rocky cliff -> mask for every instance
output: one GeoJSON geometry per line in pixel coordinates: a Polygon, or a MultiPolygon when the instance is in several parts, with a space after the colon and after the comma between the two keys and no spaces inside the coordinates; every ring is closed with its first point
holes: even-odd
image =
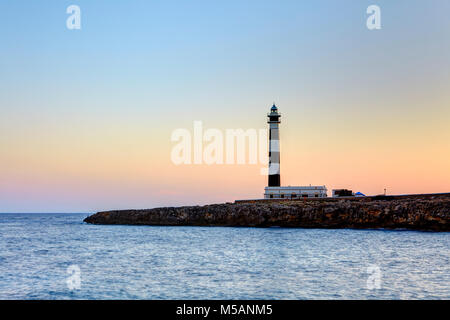
{"type": "Polygon", "coordinates": [[[85,222],[95,224],[157,225],[162,226],[224,226],[269,227],[273,226],[286,227],[313,228],[346,228],[369,229],[377,228],[440,231],[450,231],[450,194],[435,195],[388,197],[377,197],[334,199],[319,199],[287,201],[240,201],[235,203],[217,204],[202,206],[155,208],[143,210],[128,210],[99,212],[86,218],[85,222]]]}

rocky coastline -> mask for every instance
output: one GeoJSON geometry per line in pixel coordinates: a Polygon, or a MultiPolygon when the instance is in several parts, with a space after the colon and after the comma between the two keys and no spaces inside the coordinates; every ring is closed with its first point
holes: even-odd
{"type": "Polygon", "coordinates": [[[110,225],[141,225],[164,226],[216,226],[239,227],[278,227],[301,228],[319,228],[338,229],[343,228],[366,229],[399,229],[450,232],[450,193],[442,194],[400,196],[391,196],[338,198],[286,200],[248,200],[229,203],[200,206],[171,207],[137,210],[116,210],[99,212],[86,218],[84,222],[91,224],[110,225]]]}

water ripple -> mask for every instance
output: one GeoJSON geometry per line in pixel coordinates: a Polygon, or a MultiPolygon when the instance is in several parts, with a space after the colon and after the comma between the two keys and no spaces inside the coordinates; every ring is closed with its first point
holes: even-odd
{"type": "Polygon", "coordinates": [[[320,230],[316,229],[167,227],[129,226],[94,226],[81,223],[86,214],[0,214],[0,299],[450,299],[450,233],[374,230],[320,230]],[[77,266],[80,271],[80,288],[69,288],[68,266],[77,266]],[[368,267],[379,271],[379,288],[369,289],[368,283],[374,274],[368,273],[368,267]]]}

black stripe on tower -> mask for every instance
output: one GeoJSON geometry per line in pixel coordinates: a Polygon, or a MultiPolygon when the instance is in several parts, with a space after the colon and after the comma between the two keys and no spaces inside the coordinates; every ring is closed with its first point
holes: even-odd
{"type": "Polygon", "coordinates": [[[275,174],[273,175],[269,175],[268,178],[268,186],[271,187],[280,187],[280,174],[275,174]]]}

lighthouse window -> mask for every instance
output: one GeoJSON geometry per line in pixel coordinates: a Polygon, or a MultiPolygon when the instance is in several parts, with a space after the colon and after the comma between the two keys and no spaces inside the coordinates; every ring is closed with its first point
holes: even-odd
{"type": "Polygon", "coordinates": [[[281,194],[281,198],[284,198],[284,194],[281,194]]]}
{"type": "Polygon", "coordinates": [[[273,198],[273,194],[270,194],[270,198],[273,198]]]}

